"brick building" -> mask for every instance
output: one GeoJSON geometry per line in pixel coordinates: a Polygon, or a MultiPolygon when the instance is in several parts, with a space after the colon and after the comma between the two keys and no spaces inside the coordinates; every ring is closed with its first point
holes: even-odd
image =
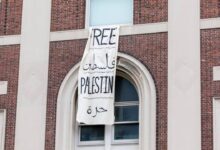
{"type": "Polygon", "coordinates": [[[102,0],[0,0],[0,141],[0,150],[119,150],[216,150],[220,149],[220,33],[220,0],[102,0]],[[131,103],[122,102],[123,105],[115,106],[124,113],[118,113],[125,119],[128,112],[128,120],[116,121],[113,126],[92,126],[80,125],[75,121],[77,97],[76,90],[78,64],[81,60],[88,36],[88,27],[94,24],[112,24],[121,24],[120,31],[118,62],[117,66],[118,86],[122,83],[131,87],[130,91],[135,90],[138,103],[132,100],[131,103]],[[96,19],[104,14],[103,10],[112,12],[104,19],[96,19]],[[123,17],[115,22],[114,17],[123,17]],[[100,4],[103,9],[97,9],[100,4]],[[129,120],[129,115],[135,120],[129,120]]]}

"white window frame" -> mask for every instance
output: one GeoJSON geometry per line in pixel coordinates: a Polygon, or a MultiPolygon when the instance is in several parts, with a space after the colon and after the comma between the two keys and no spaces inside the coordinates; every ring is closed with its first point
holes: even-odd
{"type": "Polygon", "coordinates": [[[218,133],[216,132],[220,129],[216,129],[219,128],[216,124],[217,115],[216,112],[217,107],[220,107],[219,104],[220,106],[219,102],[220,104],[220,97],[214,97],[213,100],[213,146],[214,146],[213,150],[217,150],[217,142],[219,142],[219,139],[217,138],[220,138],[220,137],[217,137],[218,136],[214,133],[218,133]]]}
{"type": "MultiPolygon", "coordinates": [[[[80,131],[81,133],[80,128],[81,130],[80,126],[84,126],[85,125],[78,125],[80,124],[76,123],[76,131],[78,131],[78,146],[99,145],[105,145],[106,141],[108,144],[109,140],[111,140],[111,145],[115,145],[132,144],[137,144],[139,143],[139,139],[129,139],[115,140],[114,137],[114,133],[115,125],[118,124],[124,124],[128,123],[129,124],[134,123],[138,123],[141,121],[137,120],[139,121],[124,121],[120,123],[121,122],[114,122],[114,124],[110,126],[105,125],[104,136],[104,140],[98,141],[80,141],[80,131]],[[108,135],[106,135],[106,133],[110,133],[111,139],[109,139],[108,135]]],[[[114,107],[121,106],[136,106],[140,107],[139,101],[124,101],[122,102],[114,102],[114,107]]],[[[120,71],[117,71],[116,75],[124,78],[130,82],[135,88],[136,92],[137,90],[137,86],[136,88],[135,84],[129,76],[124,73],[120,71]]],[[[90,126],[88,125],[87,125],[86,126],[90,126]]],[[[140,115],[140,112],[139,113],[140,115]]]]}
{"type": "MultiPolygon", "coordinates": [[[[86,0],[86,6],[85,19],[85,27],[87,30],[90,26],[90,0],[86,0]]],[[[130,23],[126,24],[119,24],[117,25],[124,26],[133,25],[133,17],[132,19],[132,23],[128,24],[130,23]]],[[[134,12],[134,7],[133,10],[134,12]]]]}
{"type": "Polygon", "coordinates": [[[6,109],[0,109],[0,113],[3,113],[0,115],[3,115],[3,118],[2,129],[1,128],[0,130],[2,130],[2,135],[0,136],[2,136],[1,139],[0,143],[1,141],[0,146],[0,150],[4,150],[5,141],[5,137],[6,123],[6,109]]]}
{"type": "MultiPolygon", "coordinates": [[[[111,139],[111,143],[112,145],[123,144],[137,144],[139,143],[139,139],[132,139],[116,140],[114,138],[114,131],[115,127],[114,125],[118,123],[115,122],[113,126],[111,126],[111,135],[112,135],[111,139]]],[[[139,100],[137,101],[131,101],[115,102],[114,107],[117,106],[138,106],[139,108],[139,117],[138,121],[127,121],[126,123],[139,123],[140,125],[140,113],[141,115],[140,109],[140,105],[139,100]]],[[[120,76],[124,78],[130,82],[135,88],[135,89],[138,93],[137,87],[133,80],[125,73],[121,71],[117,71],[117,76],[120,76]]],[[[139,132],[139,138],[140,136],[140,130],[139,132]]],[[[138,97],[140,100],[139,96],[138,94],[138,97]]],[[[124,123],[126,122],[122,122],[124,123]]]]}
{"type": "MultiPolygon", "coordinates": [[[[155,85],[152,77],[150,73],[143,64],[133,57],[119,52],[118,55],[117,70],[124,72],[130,76],[135,83],[138,92],[140,105],[139,106],[140,111],[139,126],[139,150],[156,150],[156,94],[155,85]]],[[[76,130],[76,122],[75,124],[76,118],[76,107],[75,94],[77,86],[79,63],[73,67],[66,76],[63,81],[60,88],[58,95],[57,104],[56,133],[56,137],[55,150],[75,150],[77,144],[77,140],[78,133],[76,130]]]]}

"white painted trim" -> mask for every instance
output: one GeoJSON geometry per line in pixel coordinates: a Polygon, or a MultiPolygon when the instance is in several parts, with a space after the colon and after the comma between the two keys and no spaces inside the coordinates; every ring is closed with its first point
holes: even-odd
{"type": "Polygon", "coordinates": [[[0,95],[4,95],[7,94],[8,85],[8,81],[0,81],[0,95]]]}
{"type": "Polygon", "coordinates": [[[2,135],[0,135],[1,137],[0,146],[0,150],[4,150],[5,141],[5,137],[6,123],[6,109],[0,109],[0,113],[3,113],[3,124],[2,129],[1,128],[0,131],[1,129],[2,131],[2,135]]]}
{"type": "Polygon", "coordinates": [[[161,23],[156,23],[142,24],[134,25],[126,26],[122,26],[120,31],[120,35],[132,35],[143,34],[158,33],[163,32],[167,32],[168,29],[167,22],[159,22],[161,23]]]}
{"type": "Polygon", "coordinates": [[[17,100],[16,119],[15,138],[15,146],[14,150],[44,150],[45,148],[46,117],[47,99],[48,78],[49,54],[50,34],[51,0],[23,0],[21,36],[20,54],[19,69],[18,89],[17,100]]]}
{"type": "MultiPolygon", "coordinates": [[[[218,97],[214,97],[213,100],[213,150],[219,150],[217,148],[217,144],[219,144],[219,138],[218,140],[219,137],[218,138],[217,134],[219,135],[220,135],[220,133],[218,133],[216,132],[219,132],[217,128],[220,128],[215,124],[217,124],[216,119],[218,118],[216,115],[216,110],[217,112],[216,108],[217,110],[217,104],[218,106],[220,102],[220,98],[218,97]],[[216,135],[215,133],[216,133],[217,133],[216,135]]],[[[219,113],[218,117],[219,116],[220,115],[219,113]]]]}
{"type": "Polygon", "coordinates": [[[86,6],[85,19],[85,28],[88,29],[89,28],[90,20],[90,0],[86,0],[86,6]]]}
{"type": "Polygon", "coordinates": [[[20,35],[9,35],[5,36],[0,36],[0,45],[9,45],[20,44],[20,35]]]}
{"type": "Polygon", "coordinates": [[[220,28],[220,17],[216,18],[203,19],[201,20],[200,29],[207,29],[220,28]]]}
{"type": "MultiPolygon", "coordinates": [[[[147,34],[152,33],[167,32],[167,24],[166,22],[162,22],[162,23],[142,24],[135,25],[121,26],[120,30],[120,34],[121,36],[128,35],[147,34]]],[[[78,30],[73,30],[63,31],[51,32],[51,41],[59,41],[68,40],[83,39],[87,39],[89,35],[89,31],[86,29],[82,29],[78,30]]]]}
{"type": "Polygon", "coordinates": [[[51,32],[50,35],[50,40],[51,42],[56,41],[72,40],[83,39],[87,39],[89,35],[89,30],[85,29],[81,29],[77,30],[73,30],[61,31],[51,32]]]}
{"type": "MultiPolygon", "coordinates": [[[[122,26],[120,30],[120,35],[127,35],[146,34],[154,33],[167,32],[168,30],[168,22],[161,22],[157,23],[141,24],[134,25],[122,26]]],[[[78,30],[72,30],[60,31],[50,32],[50,40],[51,42],[56,41],[73,40],[80,39],[87,39],[89,34],[89,31],[86,29],[80,29],[78,30]]],[[[217,18],[201,19],[200,25],[200,29],[205,29],[220,28],[220,17],[217,18]]],[[[5,36],[0,36],[0,45],[9,45],[20,44],[20,41],[21,35],[7,35],[5,36]]],[[[88,1],[90,0],[86,0],[88,1]]]]}
{"type": "Polygon", "coordinates": [[[168,21],[169,19],[168,26],[168,146],[167,150],[201,150],[201,95],[200,62],[200,0],[168,0],[168,21]]]}
{"type": "MultiPolygon", "coordinates": [[[[126,35],[145,34],[154,33],[167,32],[167,22],[162,22],[158,23],[133,25],[125,26],[121,27],[121,31],[120,35],[126,35]]],[[[73,30],[61,31],[51,32],[51,41],[59,41],[68,40],[83,39],[87,39],[89,34],[88,30],[84,29],[81,29],[77,30],[73,30]]],[[[201,22],[201,29],[205,29],[220,28],[220,18],[211,18],[209,19],[202,19],[201,22]]],[[[20,44],[20,35],[11,35],[7,36],[0,36],[0,45],[5,45],[20,44]]]]}
{"type": "Polygon", "coordinates": [[[212,71],[213,75],[213,81],[220,81],[220,66],[214,66],[213,69],[213,73],[212,71]]]}
{"type": "MultiPolygon", "coordinates": [[[[154,82],[149,72],[144,65],[134,58],[128,55],[122,53],[118,53],[119,58],[118,62],[117,69],[122,71],[129,75],[135,83],[140,99],[140,141],[140,145],[139,150],[156,150],[156,91],[154,82]]],[[[55,150],[76,150],[74,145],[78,142],[75,138],[78,133],[76,130],[75,116],[74,113],[76,113],[75,106],[74,96],[76,91],[77,86],[78,74],[79,63],[74,66],[66,76],[61,85],[58,95],[57,103],[56,136],[56,145],[55,150]]]]}

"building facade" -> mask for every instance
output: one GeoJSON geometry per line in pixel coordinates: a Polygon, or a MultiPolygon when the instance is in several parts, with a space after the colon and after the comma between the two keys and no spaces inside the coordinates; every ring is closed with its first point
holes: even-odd
{"type": "Polygon", "coordinates": [[[89,150],[95,149],[100,150],[126,150],[218,150],[220,146],[220,38],[220,0],[213,0],[121,0],[104,0],[103,8],[122,18],[114,22],[114,17],[107,17],[100,19],[96,16],[103,14],[102,10],[93,7],[99,4],[101,0],[0,0],[0,124],[0,149],[5,150],[89,150]],[[78,125],[75,119],[77,104],[77,73],[80,61],[82,57],[89,34],[88,30],[91,24],[108,24],[108,20],[113,20],[113,24],[120,24],[119,51],[117,69],[117,75],[123,78],[135,88],[139,102],[125,103],[114,107],[137,107],[138,119],[134,121],[120,123],[116,122],[114,126],[95,127],[78,125]],[[87,132],[95,133],[95,137],[86,136],[87,132]],[[125,7],[126,14],[120,14],[125,7]],[[128,133],[136,128],[137,132],[128,133]],[[115,2],[119,8],[113,7],[115,2]],[[98,142],[92,138],[100,138],[98,142]],[[120,140],[117,141],[117,133],[120,140]]]}

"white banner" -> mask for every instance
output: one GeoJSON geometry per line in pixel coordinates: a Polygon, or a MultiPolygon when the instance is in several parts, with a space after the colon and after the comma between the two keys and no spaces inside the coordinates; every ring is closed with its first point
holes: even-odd
{"type": "Polygon", "coordinates": [[[109,125],[114,123],[114,98],[115,84],[116,66],[118,46],[119,32],[119,26],[107,26],[103,27],[94,27],[90,29],[90,36],[88,40],[80,66],[78,78],[78,104],[77,121],[81,123],[90,124],[109,124],[109,125]]]}

